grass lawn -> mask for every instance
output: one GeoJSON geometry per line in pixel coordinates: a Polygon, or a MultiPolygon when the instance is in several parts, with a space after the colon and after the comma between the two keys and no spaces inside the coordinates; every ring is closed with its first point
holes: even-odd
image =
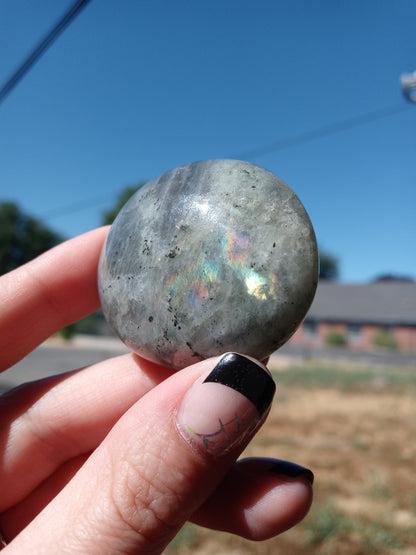
{"type": "Polygon", "coordinates": [[[190,524],[185,526],[165,552],[172,555],[198,554],[233,555],[257,554],[265,555],[328,554],[341,555],[384,554],[416,554],[416,370],[407,369],[338,365],[312,362],[302,366],[271,369],[277,382],[277,394],[268,420],[243,456],[264,456],[290,460],[311,468],[315,473],[314,503],[310,513],[301,524],[280,536],[264,542],[252,542],[227,534],[210,531],[190,524]]]}

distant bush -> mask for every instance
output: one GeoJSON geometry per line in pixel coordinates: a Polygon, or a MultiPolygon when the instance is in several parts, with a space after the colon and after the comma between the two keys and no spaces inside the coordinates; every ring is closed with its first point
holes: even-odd
{"type": "Polygon", "coordinates": [[[70,340],[73,336],[77,334],[92,335],[101,335],[100,322],[104,317],[99,310],[78,321],[65,327],[58,332],[58,336],[66,340],[70,340]]]}
{"type": "Polygon", "coordinates": [[[75,324],[75,334],[96,335],[100,335],[100,316],[98,312],[95,312],[82,319],[75,324]]]}
{"type": "Polygon", "coordinates": [[[376,333],[373,338],[373,346],[380,347],[394,350],[398,348],[397,342],[392,332],[388,330],[383,329],[376,333]]]}
{"type": "Polygon", "coordinates": [[[328,332],[326,336],[325,337],[325,344],[332,347],[339,347],[346,346],[347,344],[347,339],[345,334],[339,331],[334,330],[329,332],[328,332]]]}
{"type": "Polygon", "coordinates": [[[76,325],[74,324],[69,324],[69,325],[61,329],[58,333],[59,336],[66,340],[68,340],[72,338],[76,331],[76,325]]]}

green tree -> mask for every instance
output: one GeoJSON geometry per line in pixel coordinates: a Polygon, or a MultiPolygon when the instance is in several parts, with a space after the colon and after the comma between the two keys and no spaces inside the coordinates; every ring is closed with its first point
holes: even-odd
{"type": "Polygon", "coordinates": [[[0,275],[8,272],[31,260],[62,241],[63,237],[50,229],[38,220],[23,213],[17,204],[10,202],[0,202],[0,275]]]}
{"type": "Polygon", "coordinates": [[[339,263],[338,258],[329,253],[325,251],[321,251],[319,256],[320,260],[320,267],[319,278],[331,281],[337,280],[339,276],[339,263]]]}
{"type": "Polygon", "coordinates": [[[111,225],[121,209],[130,198],[139,188],[145,184],[145,182],[141,182],[134,186],[128,186],[123,189],[117,197],[115,205],[109,210],[104,212],[102,219],[103,225],[111,225]]]}

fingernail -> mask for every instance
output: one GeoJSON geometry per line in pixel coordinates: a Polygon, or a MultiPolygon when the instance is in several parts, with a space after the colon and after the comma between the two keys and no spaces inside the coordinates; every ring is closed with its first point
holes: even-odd
{"type": "Polygon", "coordinates": [[[309,469],[291,462],[278,460],[269,469],[269,471],[274,473],[280,475],[292,478],[302,477],[308,480],[312,485],[314,481],[314,476],[313,472],[309,469]]]}
{"type": "Polygon", "coordinates": [[[184,398],[177,416],[178,429],[185,440],[195,448],[217,456],[228,452],[245,439],[252,433],[271,405],[276,386],[270,374],[262,365],[247,357],[234,353],[228,353],[222,357],[213,370],[195,382],[184,398]]]}

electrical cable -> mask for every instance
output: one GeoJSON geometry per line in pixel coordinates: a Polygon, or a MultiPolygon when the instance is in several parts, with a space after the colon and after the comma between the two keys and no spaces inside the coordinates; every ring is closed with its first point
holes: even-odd
{"type": "MultiPolygon", "coordinates": [[[[231,158],[237,159],[249,160],[284,149],[293,147],[360,126],[374,122],[411,109],[410,105],[397,104],[373,111],[319,127],[293,136],[284,138],[264,146],[241,152],[231,158]]],[[[48,220],[82,210],[94,202],[94,198],[82,204],[82,201],[65,206],[60,209],[56,208],[42,215],[42,218],[48,220]]],[[[104,201],[104,197],[100,197],[100,200],[104,201]]]]}
{"type": "Polygon", "coordinates": [[[397,104],[383,108],[326,125],[301,133],[281,139],[272,143],[242,152],[234,158],[240,159],[249,160],[284,149],[296,146],[351,129],[360,126],[374,122],[399,113],[407,111],[410,107],[404,104],[397,104]]]}
{"type": "MultiPolygon", "coordinates": [[[[398,104],[383,108],[326,125],[261,146],[256,148],[241,152],[232,158],[250,160],[278,151],[296,146],[376,121],[408,110],[409,106],[398,104]]],[[[69,9],[7,81],[0,90],[0,104],[4,99],[42,55],[45,51],[81,10],[91,0],[76,0],[69,9]]],[[[51,219],[84,209],[89,206],[90,202],[104,201],[104,197],[98,199],[91,199],[91,201],[73,203],[64,207],[54,209],[42,215],[46,219],[51,219]]]]}
{"type": "Polygon", "coordinates": [[[116,193],[108,193],[108,194],[95,197],[92,197],[88,199],[77,201],[73,203],[65,205],[61,207],[54,208],[45,212],[40,213],[38,216],[43,220],[49,220],[68,215],[69,214],[79,212],[88,209],[96,207],[112,201],[116,193]]]}
{"type": "Polygon", "coordinates": [[[70,8],[41,41],[32,51],[24,61],[0,89],[0,104],[5,98],[24,76],[29,70],[38,60],[46,50],[58,36],[69,24],[81,10],[90,0],[76,0],[70,8]]]}

